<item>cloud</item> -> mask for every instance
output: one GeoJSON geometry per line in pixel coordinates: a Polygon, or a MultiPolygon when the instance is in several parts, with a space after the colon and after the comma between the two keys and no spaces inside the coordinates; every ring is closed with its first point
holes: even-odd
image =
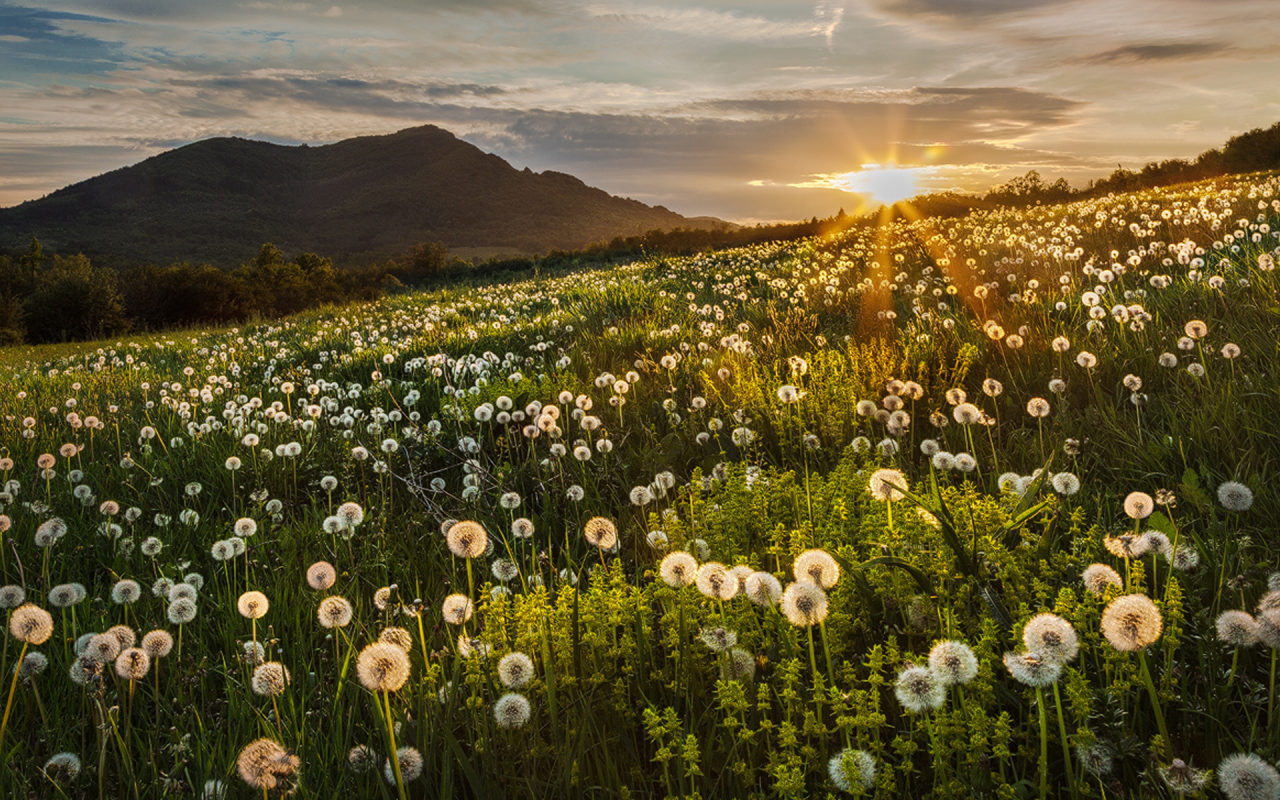
{"type": "Polygon", "coordinates": [[[897,16],[908,17],[928,16],[954,20],[968,20],[979,21],[998,16],[1013,15],[1025,15],[1076,1],[1072,0],[873,0],[874,5],[881,10],[897,16]]]}
{"type": "Polygon", "coordinates": [[[1178,43],[1159,43],[1126,45],[1078,59],[1081,63],[1094,64],[1110,64],[1196,60],[1217,57],[1230,53],[1235,49],[1232,45],[1220,42],[1180,42],[1178,43]]]}

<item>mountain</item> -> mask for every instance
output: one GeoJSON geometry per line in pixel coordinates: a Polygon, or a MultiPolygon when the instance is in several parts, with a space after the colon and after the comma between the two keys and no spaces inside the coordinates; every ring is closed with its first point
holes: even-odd
{"type": "Polygon", "coordinates": [[[80,252],[110,260],[164,263],[181,260],[231,266],[249,260],[267,240],[288,252],[311,251],[340,260],[361,256],[399,255],[418,242],[443,241],[452,248],[509,248],[526,253],[575,248],[617,236],[678,227],[709,227],[663,208],[612,196],[565,173],[523,171],[435,126],[419,126],[388,135],[360,137],[322,146],[286,146],[237,138],[216,138],[193,143],[64,188],[45,197],[0,210],[0,248],[23,249],[33,234],[51,251],[80,252]]]}

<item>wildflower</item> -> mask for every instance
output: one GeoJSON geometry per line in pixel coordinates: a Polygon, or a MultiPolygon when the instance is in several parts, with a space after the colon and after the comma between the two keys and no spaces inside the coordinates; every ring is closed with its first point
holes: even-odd
{"type": "Polygon", "coordinates": [[[1229,800],[1271,800],[1280,794],[1280,776],[1275,768],[1263,759],[1255,754],[1236,753],[1224,759],[1218,766],[1217,773],[1219,787],[1229,800]]]}
{"type": "Polygon", "coordinates": [[[1051,481],[1051,485],[1058,494],[1068,496],[1076,494],[1080,488],[1080,482],[1077,476],[1069,472],[1062,472],[1054,475],[1051,481]]]}
{"type": "Polygon", "coordinates": [[[446,622],[456,625],[463,625],[472,617],[474,606],[470,598],[462,594],[452,594],[446,597],[442,605],[442,616],[446,622]]]}
{"type": "Polygon", "coordinates": [[[15,609],[10,615],[10,632],[14,638],[28,644],[40,645],[49,639],[53,631],[53,622],[52,617],[47,611],[31,604],[25,604],[15,609]]]}
{"type": "Polygon", "coordinates": [[[43,770],[46,776],[57,785],[64,785],[70,783],[78,777],[82,766],[80,758],[74,754],[66,752],[53,755],[45,764],[43,770]]]}
{"type": "Polygon", "coordinates": [[[1072,625],[1062,618],[1052,613],[1042,613],[1032,618],[1026,625],[1023,632],[1023,641],[1028,650],[1038,653],[1044,658],[1057,660],[1066,663],[1074,660],[1078,654],[1079,644],[1077,635],[1072,625]]]}
{"type": "Polygon", "coordinates": [[[758,605],[767,607],[777,604],[783,593],[781,585],[777,578],[768,572],[756,571],[747,576],[743,583],[742,591],[750,600],[758,605]]]}
{"type": "Polygon", "coordinates": [[[51,606],[61,608],[72,606],[80,601],[81,596],[77,591],[75,585],[71,584],[62,584],[52,588],[49,593],[47,598],[51,606]]]}
{"type": "MultiPolygon", "coordinates": [[[[408,746],[398,748],[396,754],[400,769],[402,780],[407,783],[417,779],[422,773],[425,763],[421,754],[416,748],[408,746]]],[[[395,776],[392,762],[388,760],[384,765],[384,777],[390,785],[395,785],[395,776]]]]}
{"type": "Polygon", "coordinates": [[[905,498],[902,490],[907,488],[908,484],[905,476],[900,470],[885,468],[878,470],[871,475],[868,484],[868,489],[872,497],[878,500],[894,502],[905,498]]]}
{"type": "Polygon", "coordinates": [[[114,637],[122,648],[126,648],[133,647],[136,641],[136,635],[132,629],[125,625],[117,625],[107,629],[106,634],[114,637]]]}
{"type": "Polygon", "coordinates": [[[953,416],[958,424],[966,426],[974,424],[980,421],[982,417],[982,412],[975,405],[966,402],[962,402],[953,409],[953,416]]]}
{"type": "Polygon", "coordinates": [[[1220,504],[1229,511],[1242,512],[1250,509],[1254,500],[1253,492],[1246,485],[1233,481],[1221,483],[1216,491],[1220,504]]]}
{"type": "Polygon", "coordinates": [[[1131,492],[1126,498],[1124,502],[1124,512],[1131,518],[1136,520],[1148,517],[1154,511],[1154,501],[1151,496],[1143,492],[1131,492]]]}
{"type": "Polygon", "coordinates": [[[252,536],[257,532],[258,526],[255,520],[249,517],[245,517],[237,520],[233,527],[233,532],[236,537],[245,538],[252,536]]]}
{"type": "Polygon", "coordinates": [[[1042,398],[1036,397],[1028,401],[1026,408],[1028,414],[1035,418],[1042,418],[1047,417],[1050,411],[1050,406],[1048,402],[1042,398]]]}
{"type": "Polygon", "coordinates": [[[511,532],[514,537],[519,538],[530,538],[534,532],[534,523],[530,520],[524,517],[513,520],[511,527],[511,532]]]}
{"type": "Polygon", "coordinates": [[[629,498],[632,505],[641,507],[653,501],[653,495],[647,487],[641,486],[637,486],[630,491],[629,498]]]}
{"type": "Polygon", "coordinates": [[[717,562],[707,562],[699,567],[696,574],[696,581],[698,589],[706,596],[723,601],[732,599],[737,593],[739,588],[737,580],[732,578],[724,565],[717,562]]]}
{"type": "Polygon", "coordinates": [[[1199,339],[1207,335],[1208,329],[1206,324],[1200,320],[1191,320],[1185,324],[1184,331],[1188,337],[1195,339],[1199,339]]]}
{"type": "Polygon", "coordinates": [[[1200,561],[1199,553],[1190,545],[1180,544],[1174,552],[1171,561],[1172,567],[1180,571],[1192,571],[1199,565],[1200,561]]]}
{"type": "Polygon", "coordinates": [[[896,697],[906,710],[911,713],[920,713],[934,710],[941,706],[946,696],[945,687],[930,668],[912,666],[899,673],[895,688],[896,697]]]}
{"type": "Polygon", "coordinates": [[[1255,645],[1259,642],[1259,623],[1253,616],[1244,611],[1238,610],[1226,610],[1219,615],[1216,622],[1216,627],[1218,638],[1225,643],[1238,647],[1242,646],[1247,647],[1255,645]]]}
{"type": "Polygon", "coordinates": [[[1103,612],[1101,623],[1102,631],[1112,646],[1121,651],[1132,651],[1141,649],[1155,642],[1160,636],[1162,629],[1162,617],[1158,608],[1147,596],[1139,594],[1130,594],[1114,599],[1103,612]]]}
{"type": "Polygon", "coordinates": [[[181,582],[173,585],[170,589],[168,596],[170,602],[180,599],[185,599],[195,601],[198,597],[198,593],[194,586],[185,582],[181,582]]]}
{"type": "Polygon", "coordinates": [[[876,770],[873,757],[864,750],[845,749],[828,761],[828,772],[832,781],[840,791],[852,793],[855,783],[860,783],[864,791],[869,791],[874,787],[876,770]]]}
{"type": "Polygon", "coordinates": [[[55,517],[47,520],[38,527],[34,539],[36,546],[43,548],[50,547],[67,533],[67,524],[60,518],[55,517]]]}
{"type": "Polygon", "coordinates": [[[954,458],[954,465],[956,469],[963,473],[971,473],[976,468],[977,464],[976,459],[968,453],[959,453],[954,458]]]}
{"type": "Polygon", "coordinates": [[[381,691],[385,692],[398,691],[408,678],[410,669],[409,657],[400,647],[384,642],[375,642],[365,647],[358,656],[357,667],[358,677],[364,687],[370,691],[381,691]]]}
{"type": "Polygon", "coordinates": [[[375,768],[379,758],[372,749],[365,745],[354,745],[348,753],[348,766],[354,774],[364,774],[375,768]]]}
{"type": "Polygon", "coordinates": [[[945,686],[959,684],[966,684],[976,676],[978,671],[977,659],[972,650],[965,643],[957,641],[940,641],[931,648],[928,661],[930,668],[940,683],[945,686]]]}
{"type": "Polygon", "coordinates": [[[153,630],[144,635],[141,642],[142,648],[153,659],[167,656],[173,647],[173,638],[168,632],[161,630],[153,630]]]}
{"type": "Polygon", "coordinates": [[[374,592],[373,601],[376,608],[380,611],[385,611],[390,601],[392,592],[392,587],[381,587],[374,592]]]}
{"type": "Polygon", "coordinates": [[[824,621],[828,612],[828,602],[826,594],[819,586],[806,582],[796,582],[789,585],[784,592],[781,599],[781,610],[791,624],[798,627],[809,627],[824,621]]]}
{"type": "Polygon", "coordinates": [[[351,622],[353,615],[353,610],[349,601],[339,596],[330,596],[320,602],[317,613],[319,624],[323,627],[331,629],[335,627],[344,627],[351,622]]]}
{"type": "Polygon", "coordinates": [[[519,566],[509,560],[500,558],[495,560],[491,566],[491,571],[494,577],[504,583],[513,579],[519,574],[519,566]]]}
{"type": "Polygon", "coordinates": [[[1035,687],[1047,687],[1057,681],[1061,674],[1062,668],[1062,663],[1056,660],[1044,658],[1035,652],[1015,653],[1005,653],[1004,662],[1011,675],[1017,680],[1023,684],[1035,687]]]}
{"type": "Polygon", "coordinates": [[[251,680],[251,686],[254,693],[260,696],[272,697],[282,695],[291,680],[289,672],[283,665],[277,662],[266,662],[256,667],[251,680]]]}
{"type": "Polygon", "coordinates": [[[412,636],[407,630],[397,627],[387,627],[381,631],[378,641],[395,645],[403,650],[407,653],[412,649],[412,636]]]}
{"type": "Polygon", "coordinates": [[[196,617],[197,609],[195,602],[189,599],[182,598],[170,603],[167,612],[167,617],[171,623],[179,625],[191,622],[196,617]]]}
{"type": "Polygon", "coordinates": [[[237,609],[242,616],[249,619],[258,619],[264,616],[268,612],[270,604],[267,598],[263,593],[256,591],[247,591],[240,596],[237,603],[237,609]]]}
{"type": "Polygon", "coordinates": [[[530,702],[523,695],[512,692],[504,695],[495,703],[494,708],[495,719],[500,727],[508,729],[514,729],[522,727],[528,722],[531,714],[530,702]]]}
{"type": "Polygon", "coordinates": [[[42,653],[34,651],[28,653],[24,656],[19,668],[19,674],[21,677],[28,678],[41,673],[47,668],[48,664],[47,657],[42,653]]]}
{"type": "Polygon", "coordinates": [[[797,556],[793,565],[793,573],[797,581],[808,581],[824,589],[829,589],[837,582],[840,572],[839,567],[834,558],[825,551],[818,549],[813,549],[804,552],[797,556]]]}
{"type": "Polygon", "coordinates": [[[364,510],[360,505],[354,502],[346,502],[339,506],[337,510],[336,515],[343,523],[347,529],[352,529],[363,523],[364,518],[364,510]]]}
{"type": "Polygon", "coordinates": [[[728,657],[721,669],[721,676],[723,680],[751,681],[754,677],[756,664],[753,656],[745,650],[736,647],[729,650],[728,657]]]}
{"type": "Polygon", "coordinates": [[[446,535],[446,540],[450,550],[456,557],[470,559],[479,557],[485,552],[488,542],[487,533],[480,523],[472,521],[461,521],[450,527],[446,535]]]}
{"type": "Polygon", "coordinates": [[[1150,548],[1151,540],[1144,536],[1129,534],[1123,534],[1115,537],[1104,537],[1104,546],[1110,553],[1118,558],[1139,558],[1146,554],[1150,548]]]}
{"type": "Polygon", "coordinates": [[[666,555],[660,563],[659,570],[662,580],[670,586],[677,588],[688,586],[696,580],[698,571],[698,564],[692,555],[683,551],[676,551],[666,555]]]}
{"type": "Polygon", "coordinates": [[[309,567],[306,574],[307,583],[313,589],[317,591],[327,590],[333,586],[336,580],[336,571],[332,565],[324,561],[319,561],[309,567]]]}
{"type": "Polygon", "coordinates": [[[0,609],[11,609],[16,608],[24,603],[25,599],[25,591],[21,586],[15,585],[7,585],[0,588],[0,609]]]}
{"type": "Polygon", "coordinates": [[[737,644],[737,634],[722,627],[702,629],[697,638],[715,652],[724,652],[737,644]]]}
{"type": "Polygon", "coordinates": [[[1082,578],[1086,589],[1096,596],[1102,597],[1105,593],[1108,586],[1114,586],[1121,589],[1123,584],[1117,572],[1109,566],[1102,564],[1092,564],[1083,571],[1082,578]]]}
{"type": "Polygon", "coordinates": [[[294,786],[300,764],[299,758],[291,754],[275,741],[261,737],[243,748],[237,760],[237,769],[240,776],[248,786],[256,790],[278,790],[282,794],[289,794],[294,786]]]}
{"type": "Polygon", "coordinates": [[[115,637],[108,634],[96,634],[90,639],[81,654],[94,659],[104,664],[114,662],[121,650],[120,641],[115,637]]]}
{"type": "Polygon", "coordinates": [[[1113,768],[1113,759],[1111,751],[1106,745],[1097,742],[1087,746],[1081,745],[1077,747],[1077,757],[1086,771],[1097,776],[1105,775],[1111,772],[1113,768]]]}
{"type": "Polygon", "coordinates": [[[498,667],[499,680],[506,689],[518,689],[527,685],[534,675],[534,665],[531,659],[523,653],[517,652],[512,652],[503,657],[499,662],[498,667]]]}
{"type": "Polygon", "coordinates": [[[593,517],[587,521],[583,528],[584,537],[588,543],[595,547],[605,550],[613,548],[618,542],[617,529],[611,521],[602,517],[593,517]]]}
{"type": "Polygon", "coordinates": [[[116,673],[124,680],[141,680],[146,677],[150,669],[150,657],[145,650],[138,648],[129,648],[122,651],[115,660],[116,673]]]}
{"type": "Polygon", "coordinates": [[[1175,794],[1182,795],[1195,794],[1205,788],[1208,782],[1208,777],[1203,770],[1194,769],[1180,759],[1174,759],[1168,767],[1160,767],[1157,771],[1163,781],[1175,794]]]}

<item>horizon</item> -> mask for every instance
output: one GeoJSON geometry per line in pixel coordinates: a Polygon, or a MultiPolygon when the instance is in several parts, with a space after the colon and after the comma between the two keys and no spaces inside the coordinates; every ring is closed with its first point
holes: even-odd
{"type": "Polygon", "coordinates": [[[1280,7],[1258,0],[1105,3],[1101,0],[875,0],[817,4],[755,0],[636,6],[530,0],[439,1],[418,10],[387,0],[361,5],[254,2],[215,7],[193,2],[46,0],[0,4],[0,99],[9,113],[0,116],[0,205],[5,208],[195,141],[230,135],[287,145],[320,145],[432,123],[520,168],[568,173],[597,188],[691,216],[712,216],[744,224],[862,213],[916,192],[980,192],[1034,169],[1048,180],[1064,177],[1075,186],[1153,161],[1193,157],[1231,137],[1280,120],[1280,102],[1263,100],[1261,78],[1280,58],[1267,48],[1267,22],[1280,22],[1280,7]]]}

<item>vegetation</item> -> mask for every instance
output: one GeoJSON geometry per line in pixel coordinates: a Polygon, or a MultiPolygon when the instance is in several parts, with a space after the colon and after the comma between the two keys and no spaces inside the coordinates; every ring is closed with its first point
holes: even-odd
{"type": "Polygon", "coordinates": [[[1278,783],[1276,514],[1277,258],[1280,178],[1253,178],[914,222],[685,257],[658,256],[596,272],[397,296],[258,325],[0,353],[1,602],[6,609],[3,794],[26,797],[759,797],[969,797],[1272,796],[1278,783]]]}

